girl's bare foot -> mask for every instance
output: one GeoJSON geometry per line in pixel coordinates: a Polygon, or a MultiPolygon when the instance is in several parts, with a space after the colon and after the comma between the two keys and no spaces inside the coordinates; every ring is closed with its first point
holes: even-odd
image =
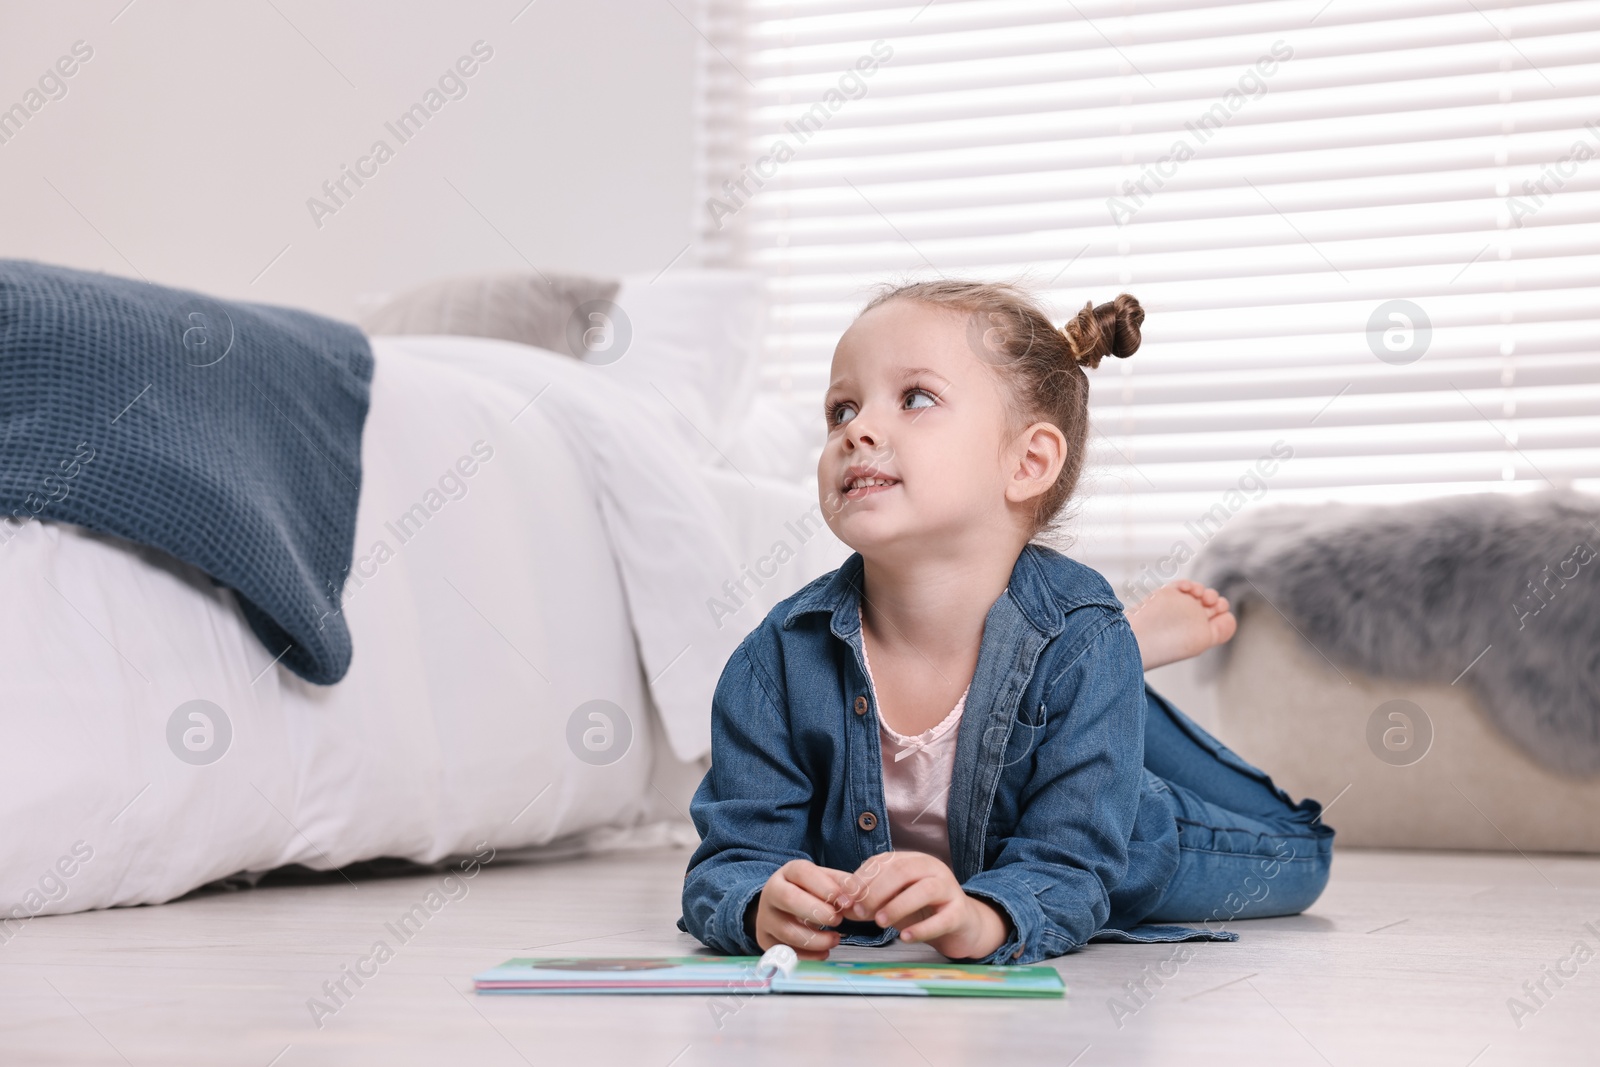
{"type": "Polygon", "coordinates": [[[1214,646],[1228,641],[1235,633],[1237,622],[1229,610],[1228,601],[1213,589],[1187,579],[1182,579],[1162,587],[1131,611],[1128,616],[1142,655],[1144,669],[1148,670],[1192,657],[1214,646]]]}

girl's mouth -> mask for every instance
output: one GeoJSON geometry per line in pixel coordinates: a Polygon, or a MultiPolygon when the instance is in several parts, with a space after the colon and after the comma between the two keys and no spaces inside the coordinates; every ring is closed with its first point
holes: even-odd
{"type": "Polygon", "coordinates": [[[858,500],[891,489],[899,484],[899,480],[879,475],[865,475],[848,479],[845,484],[843,494],[848,500],[858,500]]]}

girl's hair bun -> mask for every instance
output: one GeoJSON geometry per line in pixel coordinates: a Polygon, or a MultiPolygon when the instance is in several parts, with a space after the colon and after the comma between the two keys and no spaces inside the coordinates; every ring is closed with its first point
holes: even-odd
{"type": "Polygon", "coordinates": [[[1095,368],[1106,355],[1125,359],[1138,350],[1141,342],[1140,328],[1146,314],[1136,298],[1123,292],[1111,302],[1096,306],[1088,302],[1062,329],[1072,359],[1077,365],[1095,368]]]}

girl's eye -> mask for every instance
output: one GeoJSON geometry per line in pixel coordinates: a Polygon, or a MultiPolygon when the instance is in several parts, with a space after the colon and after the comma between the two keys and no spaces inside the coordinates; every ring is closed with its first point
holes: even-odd
{"type": "Polygon", "coordinates": [[[830,426],[839,426],[847,422],[857,414],[857,409],[853,403],[845,401],[833,404],[828,408],[827,419],[830,426]]]}
{"type": "Polygon", "coordinates": [[[922,389],[911,389],[906,395],[904,403],[905,408],[909,410],[924,409],[935,405],[936,399],[931,393],[922,389]]]}

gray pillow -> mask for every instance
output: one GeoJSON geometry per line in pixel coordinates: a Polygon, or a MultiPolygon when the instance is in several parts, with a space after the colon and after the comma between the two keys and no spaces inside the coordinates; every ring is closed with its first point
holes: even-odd
{"type": "Polygon", "coordinates": [[[590,302],[614,300],[620,281],[575,275],[509,272],[442,279],[413,289],[392,299],[362,319],[361,325],[368,335],[439,335],[478,336],[507,340],[577,356],[569,342],[569,324],[578,308],[590,302]]]}

